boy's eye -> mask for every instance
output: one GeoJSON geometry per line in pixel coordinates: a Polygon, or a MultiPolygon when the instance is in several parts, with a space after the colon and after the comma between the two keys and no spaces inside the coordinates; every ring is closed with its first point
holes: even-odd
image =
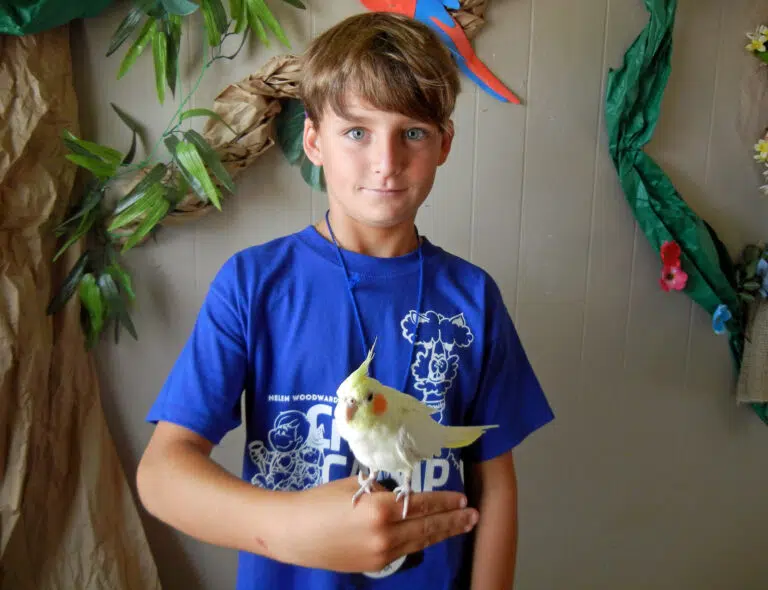
{"type": "Polygon", "coordinates": [[[351,139],[355,140],[359,140],[363,139],[365,135],[365,131],[363,129],[359,128],[355,128],[350,130],[346,133],[351,139]]]}
{"type": "Polygon", "coordinates": [[[411,128],[406,131],[406,138],[409,140],[419,140],[423,139],[427,136],[427,132],[423,129],[419,128],[411,128]]]}

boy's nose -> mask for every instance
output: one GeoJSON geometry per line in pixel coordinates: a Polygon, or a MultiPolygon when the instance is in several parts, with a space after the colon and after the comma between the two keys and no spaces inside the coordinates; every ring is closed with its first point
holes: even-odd
{"type": "Polygon", "coordinates": [[[374,171],[379,175],[384,177],[395,176],[402,170],[403,150],[398,139],[390,138],[380,140],[376,148],[374,159],[374,171]]]}

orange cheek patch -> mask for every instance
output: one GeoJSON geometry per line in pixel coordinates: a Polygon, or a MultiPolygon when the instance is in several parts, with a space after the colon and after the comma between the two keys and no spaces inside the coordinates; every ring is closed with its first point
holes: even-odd
{"type": "Polygon", "coordinates": [[[376,415],[380,415],[384,413],[387,409],[387,403],[386,399],[383,395],[379,394],[375,394],[373,400],[373,413],[376,415]]]}

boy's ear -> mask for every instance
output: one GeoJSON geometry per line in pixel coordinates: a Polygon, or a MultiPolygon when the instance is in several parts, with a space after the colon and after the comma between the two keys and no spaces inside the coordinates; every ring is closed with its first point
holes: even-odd
{"type": "Polygon", "coordinates": [[[444,131],[441,133],[441,151],[438,162],[438,166],[442,165],[447,159],[450,152],[454,135],[454,128],[453,121],[449,120],[444,131]]]}
{"type": "Polygon", "coordinates": [[[317,166],[322,166],[322,156],[318,130],[313,121],[307,117],[304,122],[303,139],[303,146],[305,153],[311,162],[317,166]]]}

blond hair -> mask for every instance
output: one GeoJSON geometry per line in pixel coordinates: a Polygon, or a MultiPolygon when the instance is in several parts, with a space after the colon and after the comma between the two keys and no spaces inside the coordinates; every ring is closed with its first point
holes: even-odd
{"type": "Polygon", "coordinates": [[[347,18],[322,34],[312,42],[302,58],[302,79],[299,90],[307,115],[316,125],[320,124],[324,108],[329,107],[340,116],[347,117],[346,100],[352,95],[376,109],[405,115],[420,121],[432,123],[445,130],[452,114],[460,85],[457,68],[449,51],[434,32],[421,22],[402,15],[382,12],[367,12],[347,18]]]}

